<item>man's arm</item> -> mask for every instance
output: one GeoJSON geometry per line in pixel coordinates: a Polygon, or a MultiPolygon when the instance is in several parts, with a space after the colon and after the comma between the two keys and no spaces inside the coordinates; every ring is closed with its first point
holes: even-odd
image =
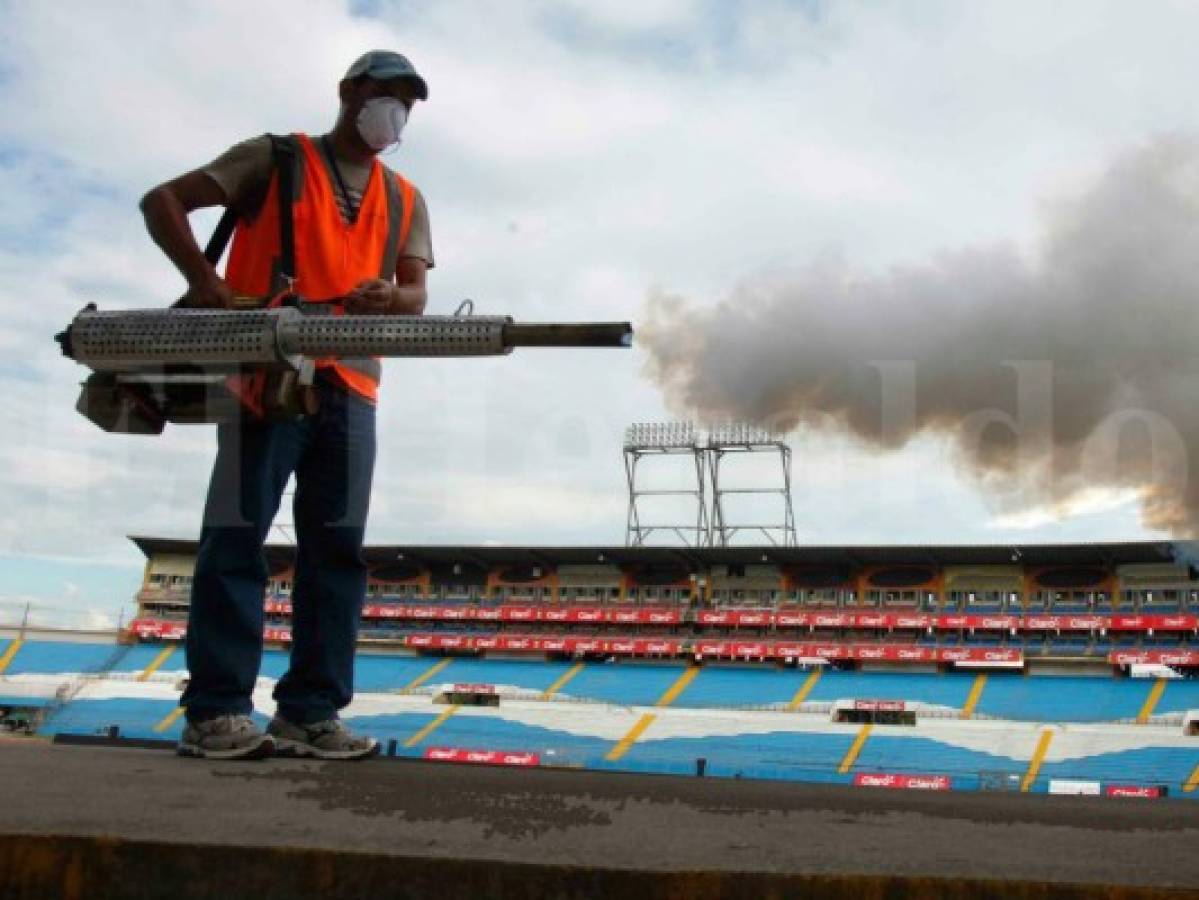
{"type": "Polygon", "coordinates": [[[149,234],[186,279],[188,287],[178,305],[194,307],[226,308],[232,306],[233,292],[203,255],[188,220],[188,214],[197,209],[227,204],[225,190],[210,176],[201,170],[195,170],[151,189],[142,199],[140,205],[149,234]]]}

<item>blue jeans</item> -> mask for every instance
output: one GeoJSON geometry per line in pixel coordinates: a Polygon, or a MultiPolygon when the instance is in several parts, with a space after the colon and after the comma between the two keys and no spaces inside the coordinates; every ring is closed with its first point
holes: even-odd
{"type": "Polygon", "coordinates": [[[292,597],[293,617],[290,667],[273,691],[279,715],[299,725],[334,718],[352,699],[354,655],[367,575],[362,549],[376,451],[375,406],[320,376],[317,381],[322,400],[317,414],[285,423],[247,422],[218,426],[218,450],[207,498],[192,589],[186,645],[190,681],[181,701],[193,723],[223,714],[249,714],[263,649],[264,595],[268,572],[263,546],[290,475],[295,472],[294,521],[297,543],[292,597]]]}

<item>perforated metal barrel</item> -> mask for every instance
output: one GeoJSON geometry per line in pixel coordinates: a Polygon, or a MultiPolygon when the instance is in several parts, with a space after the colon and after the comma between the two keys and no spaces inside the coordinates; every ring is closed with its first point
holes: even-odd
{"type": "Polygon", "coordinates": [[[312,357],[364,357],[373,356],[436,357],[488,355],[502,355],[512,351],[504,342],[504,327],[512,321],[509,317],[386,316],[309,316],[289,319],[280,323],[279,346],[285,354],[312,357]]]}
{"type": "Polygon", "coordinates": [[[277,323],[301,316],[296,310],[283,310],[238,312],[194,310],[83,311],[76,316],[69,329],[71,357],[97,371],[127,371],[134,368],[176,363],[207,364],[264,364],[280,362],[277,338],[277,323]]]}

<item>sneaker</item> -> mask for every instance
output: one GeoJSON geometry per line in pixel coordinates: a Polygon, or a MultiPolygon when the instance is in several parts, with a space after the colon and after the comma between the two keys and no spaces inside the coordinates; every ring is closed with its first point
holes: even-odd
{"type": "Polygon", "coordinates": [[[275,739],[260,729],[248,715],[229,714],[186,725],[177,748],[178,755],[215,759],[260,759],[271,756],[275,749],[275,739]]]}
{"type": "Polygon", "coordinates": [[[379,753],[379,743],[373,738],[355,735],[337,718],[300,726],[276,715],[268,725],[267,732],[275,741],[277,755],[284,756],[310,757],[329,760],[351,760],[365,758],[379,753]]]}

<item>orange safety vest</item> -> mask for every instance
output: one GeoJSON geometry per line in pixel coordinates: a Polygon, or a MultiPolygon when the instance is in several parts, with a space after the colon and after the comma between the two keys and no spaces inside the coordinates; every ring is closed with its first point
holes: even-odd
{"type": "MultiPolygon", "coordinates": [[[[326,161],[307,135],[298,134],[282,139],[293,142],[296,169],[293,174],[293,222],[296,276],[290,290],[308,302],[336,304],[331,312],[342,314],[341,299],[363,280],[377,278],[393,281],[400,250],[405,246],[411,223],[415,189],[405,178],[374,161],[354,224],[345,223],[337,203],[333,176],[326,161]]],[[[252,296],[274,296],[288,288],[280,269],[281,248],[278,171],[273,171],[261,210],[249,220],[238,219],[224,277],[235,293],[252,296]]],[[[381,372],[380,359],[318,359],[317,368],[330,368],[347,388],[371,401],[376,401],[381,372]]]]}

